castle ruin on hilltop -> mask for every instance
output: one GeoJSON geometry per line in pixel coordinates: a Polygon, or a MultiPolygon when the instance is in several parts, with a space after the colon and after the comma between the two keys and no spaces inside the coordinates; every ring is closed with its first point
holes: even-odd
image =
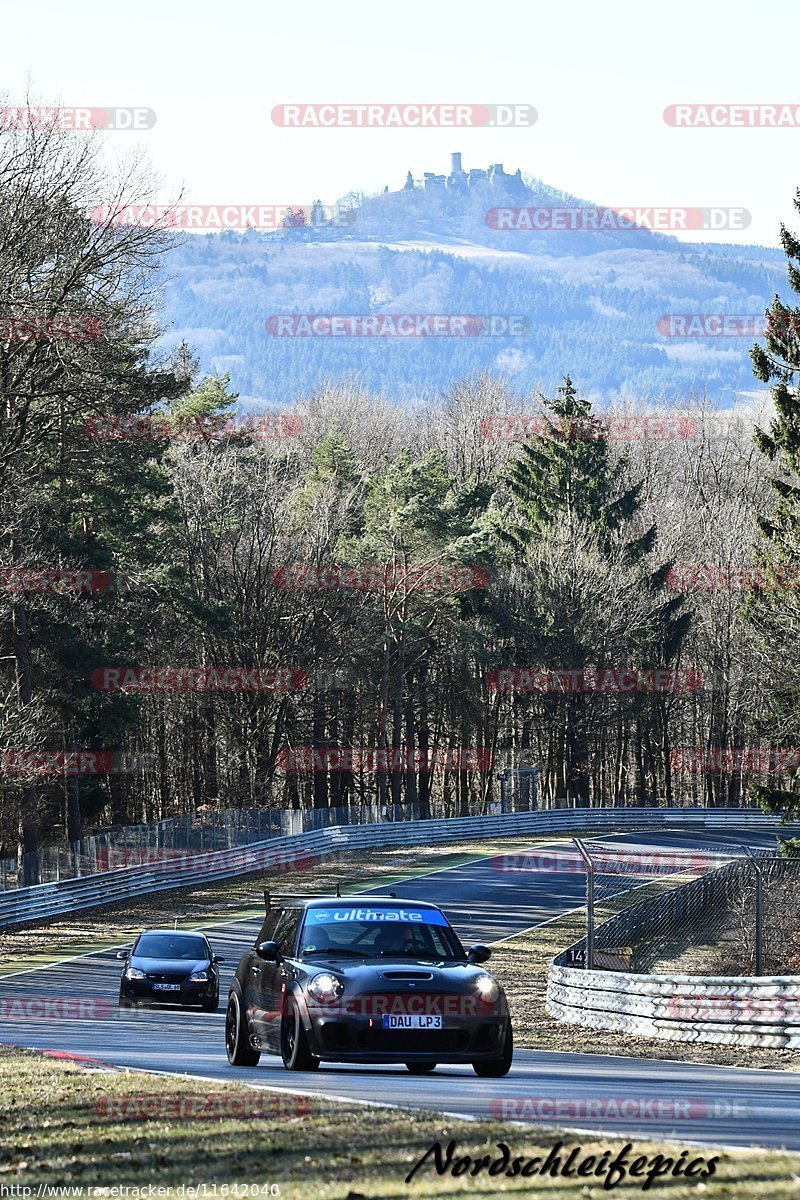
{"type": "Polygon", "coordinates": [[[512,175],[506,174],[501,163],[493,164],[486,169],[476,169],[464,170],[462,166],[462,154],[454,151],[451,155],[451,171],[449,175],[425,172],[422,179],[415,179],[409,169],[404,187],[394,194],[417,190],[433,191],[448,190],[459,192],[467,192],[475,186],[487,183],[508,192],[525,191],[520,168],[512,175]]]}

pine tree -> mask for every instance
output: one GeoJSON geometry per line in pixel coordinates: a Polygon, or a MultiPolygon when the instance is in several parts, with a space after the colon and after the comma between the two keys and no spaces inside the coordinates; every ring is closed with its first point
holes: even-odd
{"type": "MultiPolygon", "coordinates": [[[[3,312],[16,318],[0,331],[0,562],[14,569],[73,567],[106,570],[131,551],[134,563],[151,552],[160,503],[170,487],[153,460],[160,449],[104,436],[121,420],[145,412],[179,394],[180,384],[167,368],[153,360],[152,278],[166,242],[158,230],[94,225],[86,219],[87,189],[93,187],[94,154],[82,140],[33,128],[0,141],[0,298],[3,312]]],[[[130,614],[113,616],[107,596],[61,596],[22,589],[0,599],[0,661],[11,664],[15,683],[3,711],[0,744],[34,750],[71,748],[93,734],[104,740],[118,730],[92,710],[84,668],[95,653],[116,640],[110,629],[117,622],[121,641],[130,625],[130,614]]],[[[6,811],[18,815],[21,853],[36,851],[41,823],[51,828],[65,789],[31,776],[0,781],[6,811]]],[[[72,785],[66,805],[66,826],[79,831],[79,798],[72,785]]]]}
{"type": "MultiPolygon", "coordinates": [[[[580,669],[590,666],[656,667],[673,663],[690,622],[681,597],[659,597],[670,563],[650,571],[645,563],[656,541],[656,527],[637,529],[642,483],[625,485],[628,464],[624,454],[613,463],[602,423],[567,376],[556,397],[546,402],[541,435],[526,443],[507,471],[510,524],[499,535],[510,548],[518,586],[514,639],[516,652],[546,669],[580,669]],[[624,640],[618,628],[613,634],[615,611],[604,615],[599,597],[623,595],[625,577],[635,580],[642,599],[631,608],[633,624],[624,640]],[[625,650],[640,661],[616,663],[598,661],[598,655],[621,652],[625,650]]],[[[597,699],[578,692],[561,697],[544,696],[537,713],[546,725],[563,727],[563,749],[556,753],[556,788],[576,805],[587,806],[591,795],[589,734],[601,710],[597,699]]],[[[670,796],[667,746],[662,747],[664,786],[670,796]]],[[[658,713],[660,697],[654,697],[654,713],[658,713]]],[[[637,790],[644,792],[644,780],[640,777],[637,790]]],[[[661,713],[662,732],[667,728],[661,713]]],[[[627,712],[638,711],[630,703],[627,712]]]]}
{"type": "MultiPolygon", "coordinates": [[[[637,513],[642,483],[623,488],[626,464],[623,458],[613,465],[601,420],[592,413],[591,402],[579,396],[567,375],[555,399],[546,402],[545,436],[523,444],[521,456],[508,468],[508,487],[523,522],[509,528],[506,536],[512,544],[525,548],[536,535],[541,535],[556,522],[565,524],[572,536],[580,524],[588,525],[606,544],[637,513]]],[[[629,550],[632,559],[639,558],[651,549],[655,540],[655,526],[631,543],[629,550]]]]}
{"type": "MultiPolygon", "coordinates": [[[[364,531],[354,548],[358,560],[379,566],[385,573],[380,598],[380,624],[375,623],[381,646],[377,745],[382,751],[390,747],[393,758],[399,756],[404,739],[407,752],[427,750],[431,715],[413,702],[414,681],[420,682],[418,697],[421,703],[425,695],[426,660],[435,629],[454,628],[462,619],[467,596],[448,582],[460,565],[481,563],[486,538],[479,529],[479,517],[485,508],[490,490],[482,486],[459,486],[447,470],[443,452],[433,450],[415,461],[405,450],[379,476],[370,479],[364,506],[364,531]]],[[[462,739],[470,726],[467,699],[459,688],[455,670],[451,670],[454,693],[441,698],[442,706],[457,710],[462,739]]],[[[419,775],[419,793],[413,770],[406,771],[406,793],[413,805],[418,794],[424,812],[427,808],[431,774],[424,766],[419,775]]],[[[392,804],[400,802],[401,774],[396,769],[390,776],[392,804]]],[[[387,801],[386,773],[379,770],[377,781],[380,804],[387,801]]],[[[459,771],[460,806],[466,807],[467,769],[459,771]]]]}
{"type": "MultiPolygon", "coordinates": [[[[788,307],[776,296],[767,314],[766,348],[757,345],[750,351],[756,377],[763,382],[772,384],[770,391],[776,414],[767,431],[757,428],[753,434],[756,446],[778,470],[770,479],[773,500],[769,512],[757,515],[757,526],[766,543],[758,557],[767,570],[763,585],[755,590],[745,610],[761,646],[763,659],[772,677],[768,717],[762,730],[776,748],[797,748],[800,744],[800,511],[800,306],[788,307]]],[[[796,765],[787,787],[780,788],[751,782],[749,792],[768,812],[780,813],[788,820],[800,813],[800,769],[796,765]]],[[[788,262],[788,279],[793,291],[800,296],[800,239],[782,224],[781,240],[788,262]]],[[[800,215],[800,189],[793,202],[800,215]]]]}

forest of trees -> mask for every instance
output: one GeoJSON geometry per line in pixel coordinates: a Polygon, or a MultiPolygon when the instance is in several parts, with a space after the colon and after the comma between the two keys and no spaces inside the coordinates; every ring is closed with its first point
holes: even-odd
{"type": "Polygon", "coordinates": [[[589,395],[659,397],[678,404],[701,380],[704,393],[713,398],[749,389],[752,382],[745,337],[669,338],[660,333],[659,323],[668,312],[762,314],[772,294],[785,288],[785,270],[774,249],[742,250],[740,259],[728,256],[729,247],[691,246],[643,230],[635,234],[541,233],[535,251],[522,234],[482,230],[476,222],[458,234],[480,244],[488,233],[501,244],[475,254],[447,252],[449,232],[437,225],[435,209],[424,224],[384,232],[383,244],[369,244],[377,219],[373,216],[325,240],[325,232],[288,231],[277,235],[232,232],[189,239],[173,248],[166,261],[163,314],[170,326],[165,340],[189,339],[216,372],[230,371],[248,404],[261,397],[283,405],[316,388],[323,377],[351,381],[396,403],[431,395],[485,368],[508,375],[519,389],[556,388],[568,365],[589,395]],[[522,335],[428,339],[265,336],[265,318],[282,313],[360,314],[378,311],[524,315],[530,324],[522,335]],[[409,241],[415,250],[392,242],[409,241]]]}
{"type": "MultiPolygon", "coordinates": [[[[158,334],[158,274],[166,243],[157,230],[91,225],[84,214],[98,203],[126,204],[143,184],[134,172],[113,185],[101,177],[92,151],[61,133],[27,132],[0,145],[0,855],[78,836],[96,826],[161,818],[201,806],[322,807],[361,802],[409,805],[422,815],[479,812],[498,797],[497,770],[539,764],[541,804],[742,803],[751,784],[764,804],[792,805],[797,761],[769,752],[800,747],[797,694],[800,427],[798,326],[780,320],[753,362],[774,403],[754,437],[753,422],[685,398],[696,424],[670,437],[611,439],[570,376],[549,396],[514,394],[501,376],[472,374],[432,403],[400,406],[352,386],[321,384],[267,430],[238,422],[230,378],[202,376],[190,345],[162,360],[150,349],[158,334]],[[486,436],[487,420],[517,412],[548,419],[548,432],[515,443],[486,436]],[[567,684],[557,672],[609,680],[635,671],[663,681],[655,690],[567,684]],[[110,754],[117,766],[94,772],[75,769],[80,751],[110,754]],[[154,688],[152,668],[186,668],[190,675],[163,674],[154,688]],[[129,419],[155,411],[167,416],[149,427],[129,419]]],[[[791,285],[800,292],[797,243],[786,233],[791,285]]]]}

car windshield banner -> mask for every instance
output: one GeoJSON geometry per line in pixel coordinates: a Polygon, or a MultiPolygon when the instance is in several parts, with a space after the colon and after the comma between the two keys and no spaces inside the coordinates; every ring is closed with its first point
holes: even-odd
{"type": "Polygon", "coordinates": [[[442,926],[447,925],[447,920],[439,910],[429,909],[420,910],[396,908],[348,908],[339,909],[311,909],[308,913],[308,921],[312,924],[326,924],[344,922],[398,922],[428,924],[442,926]]]}

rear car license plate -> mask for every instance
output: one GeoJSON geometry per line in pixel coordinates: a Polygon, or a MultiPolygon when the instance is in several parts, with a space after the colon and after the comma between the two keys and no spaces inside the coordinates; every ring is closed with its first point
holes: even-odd
{"type": "Polygon", "coordinates": [[[156,990],[173,991],[180,991],[180,984],[170,983],[153,983],[152,987],[156,990]]]}
{"type": "Polygon", "coordinates": [[[421,1015],[383,1014],[383,1029],[391,1030],[422,1029],[442,1029],[442,1016],[429,1014],[421,1015]]]}

